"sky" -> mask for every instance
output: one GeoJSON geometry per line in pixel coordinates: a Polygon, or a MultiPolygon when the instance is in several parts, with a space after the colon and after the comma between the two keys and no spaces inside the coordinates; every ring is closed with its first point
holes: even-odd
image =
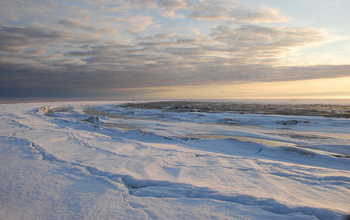
{"type": "Polygon", "coordinates": [[[330,99],[350,98],[350,29],[348,24],[350,20],[350,0],[264,0],[222,0],[76,0],[72,1],[60,0],[0,0],[0,98],[53,98],[110,99],[150,99],[154,98],[197,99],[307,99],[311,98],[330,99]]]}

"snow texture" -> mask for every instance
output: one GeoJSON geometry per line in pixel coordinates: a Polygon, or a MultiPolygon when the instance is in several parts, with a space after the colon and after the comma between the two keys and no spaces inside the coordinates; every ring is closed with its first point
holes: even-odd
{"type": "Polygon", "coordinates": [[[179,111],[173,107],[155,108],[122,107],[125,102],[50,102],[44,103],[0,104],[0,219],[322,219],[345,219],[350,210],[350,119],[343,117],[325,117],[318,115],[278,115],[274,114],[201,111],[179,111]]]}

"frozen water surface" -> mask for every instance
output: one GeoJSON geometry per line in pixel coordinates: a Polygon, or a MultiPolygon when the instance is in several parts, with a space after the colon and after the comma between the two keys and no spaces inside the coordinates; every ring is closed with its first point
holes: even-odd
{"type": "Polygon", "coordinates": [[[265,103],[260,101],[190,102],[81,102],[0,104],[0,219],[344,219],[350,210],[350,134],[349,103],[299,103],[295,102],[265,103]]]}

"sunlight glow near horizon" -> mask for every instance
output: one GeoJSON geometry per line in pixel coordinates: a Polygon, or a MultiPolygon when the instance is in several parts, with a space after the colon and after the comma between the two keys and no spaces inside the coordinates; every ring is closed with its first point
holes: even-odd
{"type": "MultiPolygon", "coordinates": [[[[345,78],[329,79],[301,80],[295,81],[267,82],[256,82],[243,84],[225,85],[188,86],[184,87],[156,88],[148,88],[136,89],[143,93],[151,93],[151,97],[158,98],[172,98],[179,99],[177,98],[206,99],[350,99],[350,94],[349,90],[350,82],[350,77],[343,77],[345,78]]],[[[150,98],[145,95],[144,98],[150,98]]]]}

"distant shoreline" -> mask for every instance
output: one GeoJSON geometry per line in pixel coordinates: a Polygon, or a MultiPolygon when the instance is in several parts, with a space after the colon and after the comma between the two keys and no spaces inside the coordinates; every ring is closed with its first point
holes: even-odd
{"type": "Polygon", "coordinates": [[[159,102],[163,101],[198,102],[221,102],[225,103],[229,102],[247,104],[267,104],[271,105],[278,104],[287,104],[291,105],[308,104],[323,105],[321,104],[330,105],[350,105],[350,99],[123,99],[117,100],[107,99],[101,100],[97,99],[93,100],[83,99],[47,99],[49,100],[37,99],[28,100],[20,99],[0,99],[0,104],[5,104],[28,103],[41,103],[58,102],[56,103],[63,102],[159,102]]]}
{"type": "Polygon", "coordinates": [[[227,102],[219,101],[215,102],[201,101],[159,101],[157,102],[142,102],[121,104],[123,105],[120,106],[128,108],[153,109],[160,109],[165,111],[176,112],[211,112],[216,113],[231,112],[243,114],[256,114],[279,115],[287,115],[310,116],[337,117],[335,118],[350,118],[350,104],[329,104],[287,103],[275,103],[271,104],[263,103],[253,103],[231,102],[227,102]]]}

